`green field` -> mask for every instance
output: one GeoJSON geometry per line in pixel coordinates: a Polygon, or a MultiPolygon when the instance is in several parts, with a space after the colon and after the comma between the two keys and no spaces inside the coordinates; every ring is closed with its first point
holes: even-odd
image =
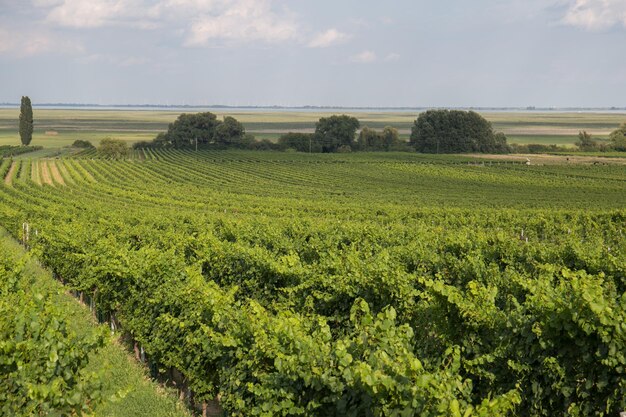
{"type": "Polygon", "coordinates": [[[167,149],[135,151],[123,160],[108,160],[95,150],[55,158],[5,159],[0,164],[0,225],[21,239],[24,222],[38,233],[28,235],[35,256],[71,289],[93,295],[99,318],[117,318],[125,338],[144,347],[151,369],[164,381],[180,374],[197,407],[217,399],[231,416],[425,415],[430,416],[480,416],[615,415],[626,408],[626,299],[626,169],[620,164],[561,163],[532,165],[489,157],[480,163],[468,156],[394,153],[315,154],[239,151],[199,151],[167,149]]]}
{"type": "MultiPolygon", "coordinates": [[[[180,113],[176,111],[150,110],[59,110],[34,108],[35,130],[32,144],[47,147],[61,147],[69,145],[76,139],[91,140],[96,146],[103,137],[112,137],[131,142],[153,139],[157,133],[167,130],[168,124],[174,121],[180,113]]],[[[531,143],[566,145],[573,146],[579,130],[586,130],[598,138],[606,138],[610,132],[626,121],[626,114],[612,113],[577,113],[487,112],[481,114],[493,123],[494,128],[507,134],[510,143],[526,144],[531,143]]],[[[334,114],[329,112],[278,111],[248,111],[216,112],[219,116],[230,115],[242,122],[248,131],[260,139],[276,140],[281,134],[290,131],[313,132],[317,119],[334,114]]],[[[347,112],[358,118],[363,126],[380,129],[388,125],[398,128],[403,139],[407,139],[412,124],[417,116],[416,112],[364,112],[347,112]]],[[[0,109],[0,145],[18,145],[17,122],[19,113],[17,109],[0,109]]]]}

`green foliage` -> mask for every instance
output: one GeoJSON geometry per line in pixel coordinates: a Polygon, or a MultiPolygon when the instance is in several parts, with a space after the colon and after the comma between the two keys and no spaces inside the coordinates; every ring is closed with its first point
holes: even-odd
{"type": "Polygon", "coordinates": [[[245,135],[245,129],[241,123],[240,123],[234,118],[230,116],[225,116],[223,121],[216,127],[214,137],[214,142],[220,145],[240,147],[246,144],[242,143],[245,135]]]}
{"type": "MultiPolygon", "coordinates": [[[[213,144],[223,147],[236,147],[243,148],[247,147],[254,142],[254,138],[246,135],[244,126],[234,118],[230,116],[226,116],[223,121],[218,120],[215,114],[207,112],[192,114],[181,114],[174,123],[170,123],[167,133],[161,133],[153,140],[153,145],[157,147],[162,146],[172,146],[176,148],[194,147],[196,144],[202,146],[213,144]]],[[[141,148],[146,146],[141,145],[136,145],[141,148]]]]}
{"type": "Polygon", "coordinates": [[[8,255],[7,247],[2,247],[3,251],[0,255],[0,325],[0,406],[1,415],[22,416],[45,415],[67,415],[88,411],[101,400],[102,381],[96,375],[85,372],[90,354],[104,344],[103,332],[93,332],[79,337],[68,328],[64,320],[64,312],[52,300],[49,295],[31,291],[24,275],[25,260],[17,260],[8,255]]]}
{"type": "Polygon", "coordinates": [[[355,136],[357,130],[360,126],[358,119],[345,115],[331,115],[333,116],[320,118],[316,125],[315,136],[321,147],[323,152],[333,152],[337,151],[339,147],[344,146],[353,147],[355,136]]]}
{"type": "Polygon", "coordinates": [[[77,148],[86,148],[84,149],[94,148],[94,145],[88,140],[84,140],[78,139],[74,141],[71,146],[77,148]]]}
{"type": "Polygon", "coordinates": [[[614,149],[618,151],[626,151],[626,123],[623,123],[619,128],[610,133],[609,139],[611,142],[614,149]]]}
{"type": "MultiPolygon", "coordinates": [[[[140,141],[133,143],[132,148],[134,150],[146,149],[151,148],[157,147],[161,145],[160,141],[161,141],[160,137],[158,140],[156,139],[152,141],[140,141]]],[[[161,134],[159,135],[163,135],[165,134],[161,134]]]]}
{"type": "Polygon", "coordinates": [[[23,96],[21,100],[19,122],[19,132],[22,144],[25,146],[29,145],[32,140],[32,136],[34,128],[33,119],[33,112],[31,102],[29,96],[23,96]]]}
{"type": "Polygon", "coordinates": [[[143,153],[150,163],[81,159],[59,160],[75,181],[73,187],[42,187],[27,181],[0,189],[0,223],[18,232],[25,219],[40,232],[28,240],[40,259],[71,287],[92,296],[99,314],[115,314],[128,336],[139,343],[160,372],[179,371],[198,402],[218,397],[230,415],[488,416],[613,415],[624,408],[624,382],[626,259],[624,171],[620,166],[574,166],[468,165],[469,157],[390,153],[320,155],[162,149],[143,153]]]}
{"type": "Polygon", "coordinates": [[[506,138],[503,134],[494,132],[490,123],[477,113],[472,111],[446,110],[429,110],[420,114],[415,121],[411,131],[410,142],[418,152],[429,153],[467,153],[471,152],[490,153],[504,153],[508,151],[506,144],[506,138]]]}
{"type": "Polygon", "coordinates": [[[215,138],[216,129],[221,123],[215,114],[207,112],[192,114],[182,114],[177,118],[175,122],[169,124],[167,133],[162,136],[157,137],[156,142],[165,142],[177,148],[194,146],[196,142],[201,145],[212,143],[215,138]]]}
{"type": "Polygon", "coordinates": [[[116,159],[122,158],[128,155],[129,150],[126,142],[121,140],[109,138],[106,138],[101,140],[98,150],[100,152],[107,158],[116,159]]]}
{"type": "Polygon", "coordinates": [[[580,131],[578,135],[578,140],[576,144],[581,151],[590,151],[597,150],[598,146],[597,142],[593,140],[591,135],[585,131],[580,131]]]}
{"type": "Polygon", "coordinates": [[[21,155],[27,153],[32,152],[43,149],[42,146],[13,146],[5,145],[0,147],[0,158],[7,157],[11,157],[21,155]]]}
{"type": "Polygon", "coordinates": [[[390,150],[400,143],[399,135],[397,129],[386,125],[382,132],[378,132],[365,126],[361,131],[358,138],[358,149],[362,151],[388,151],[390,150]]]}
{"type": "Polygon", "coordinates": [[[286,149],[293,149],[300,152],[314,152],[318,153],[322,151],[322,147],[316,136],[314,134],[306,133],[290,132],[280,136],[278,140],[279,145],[286,149]]]}

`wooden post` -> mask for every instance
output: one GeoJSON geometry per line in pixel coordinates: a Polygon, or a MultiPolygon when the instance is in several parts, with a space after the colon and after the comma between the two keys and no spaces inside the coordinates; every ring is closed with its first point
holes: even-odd
{"type": "Polygon", "coordinates": [[[138,362],[139,361],[141,360],[140,356],[140,352],[138,343],[135,339],[133,342],[133,349],[135,354],[135,358],[138,362]]]}

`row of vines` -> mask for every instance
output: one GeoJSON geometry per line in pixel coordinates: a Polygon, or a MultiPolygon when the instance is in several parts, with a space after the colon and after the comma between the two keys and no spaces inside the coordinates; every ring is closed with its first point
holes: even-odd
{"type": "Polygon", "coordinates": [[[615,415],[626,408],[626,249],[623,171],[608,167],[527,169],[515,166],[471,167],[389,160],[325,161],[254,160],[248,153],[216,162],[214,155],[153,151],[159,158],[124,161],[77,159],[57,161],[66,186],[40,186],[26,177],[0,189],[0,224],[16,234],[65,284],[94,300],[99,313],[136,343],[162,377],[179,373],[197,405],[217,401],[232,416],[340,415],[355,416],[492,416],[615,415]],[[475,199],[462,194],[467,190],[478,189],[475,199]],[[602,191],[607,209],[594,199],[602,191]]]}

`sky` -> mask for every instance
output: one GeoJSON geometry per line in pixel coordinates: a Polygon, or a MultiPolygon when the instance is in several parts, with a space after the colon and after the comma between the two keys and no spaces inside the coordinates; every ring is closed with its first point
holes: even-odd
{"type": "Polygon", "coordinates": [[[0,102],[19,102],[21,96],[28,95],[34,103],[236,105],[400,107],[626,107],[626,0],[145,0],[0,0],[0,102]]]}

